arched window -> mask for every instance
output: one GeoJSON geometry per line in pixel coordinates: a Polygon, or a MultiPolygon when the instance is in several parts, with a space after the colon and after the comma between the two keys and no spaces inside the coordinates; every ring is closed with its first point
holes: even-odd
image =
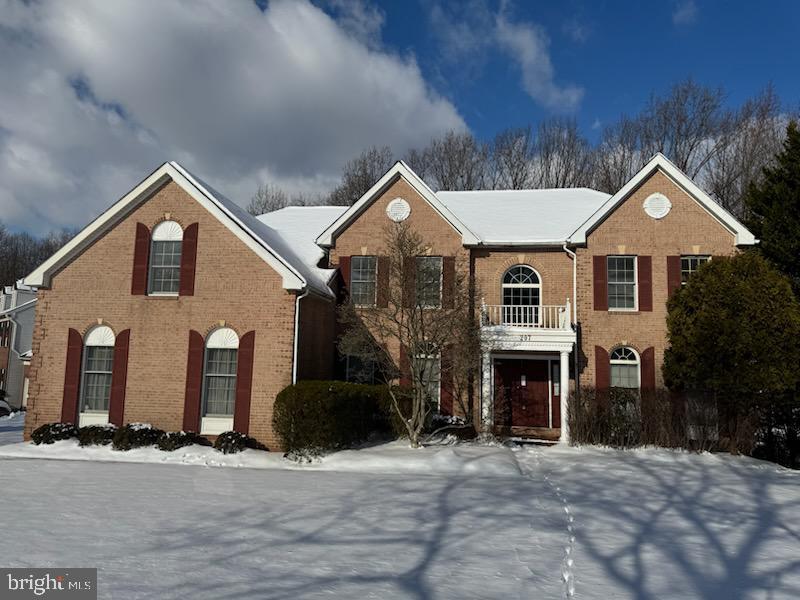
{"type": "Polygon", "coordinates": [[[541,302],[541,285],[539,276],[534,269],[526,265],[516,265],[506,271],[502,279],[503,315],[504,324],[508,325],[537,323],[539,318],[539,309],[541,302]]]}
{"type": "Polygon", "coordinates": [[[115,334],[108,326],[98,325],[91,329],[84,337],[79,425],[103,424],[108,422],[109,407],[114,356],[115,334]]]}
{"type": "Polygon", "coordinates": [[[638,354],[632,348],[623,346],[614,349],[610,354],[610,383],[611,387],[632,389],[639,389],[641,380],[640,375],[640,360],[638,354]]]}
{"type": "Polygon", "coordinates": [[[183,229],[176,221],[162,221],[152,230],[149,266],[149,293],[155,295],[178,295],[180,287],[180,273],[183,235],[183,229]]]}
{"type": "Polygon", "coordinates": [[[215,434],[232,429],[236,391],[236,384],[238,357],[239,339],[234,330],[223,327],[216,329],[207,336],[206,343],[203,378],[202,418],[201,429],[202,433],[215,434]]]}

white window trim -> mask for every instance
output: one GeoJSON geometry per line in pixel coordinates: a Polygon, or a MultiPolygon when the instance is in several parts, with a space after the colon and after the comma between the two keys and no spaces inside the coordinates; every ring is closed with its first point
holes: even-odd
{"type": "MultiPolygon", "coordinates": [[[[87,347],[115,347],[115,335],[113,331],[110,327],[103,325],[96,325],[85,335],[82,349],[80,387],[79,390],[79,408],[84,406],[86,363],[88,356],[87,347]]],[[[95,411],[85,412],[80,409],[78,417],[78,426],[81,427],[91,425],[101,425],[109,423],[109,411],[95,411]]],[[[112,379],[113,377],[113,360],[117,357],[112,357],[112,379]]]]}
{"type": "MultiPolygon", "coordinates": [[[[622,389],[632,389],[641,390],[641,356],[636,350],[636,349],[630,346],[615,346],[609,353],[610,356],[614,351],[621,348],[625,348],[631,351],[637,359],[635,361],[624,359],[609,359],[609,365],[636,365],[637,381],[637,388],[619,388],[622,389]]],[[[610,387],[615,387],[610,385],[610,369],[609,371],[609,383],[610,387]]]]}
{"type": "Polygon", "coordinates": [[[414,360],[425,360],[434,359],[438,361],[439,383],[436,390],[436,403],[437,411],[441,410],[441,398],[442,376],[442,365],[441,354],[414,354],[414,360]]]}
{"type": "Polygon", "coordinates": [[[350,281],[348,282],[351,290],[352,290],[353,278],[353,274],[354,270],[352,266],[352,258],[373,258],[375,261],[375,277],[373,293],[373,301],[369,304],[358,304],[354,303],[354,306],[361,308],[372,308],[377,307],[378,281],[378,277],[379,263],[377,255],[359,255],[351,257],[350,276],[350,281]]]}
{"type": "MultiPolygon", "coordinates": [[[[181,242],[181,258],[183,255],[183,249],[182,245],[183,237],[183,229],[179,223],[171,220],[165,220],[156,224],[152,231],[151,235],[147,269],[147,282],[148,296],[159,297],[175,297],[179,296],[179,291],[171,292],[167,292],[161,291],[157,292],[151,291],[151,281],[153,269],[152,261],[154,244],[157,242],[173,242],[177,241],[181,242]]],[[[179,287],[180,285],[180,272],[179,274],[179,287]]]]}
{"type": "Polygon", "coordinates": [[[618,254],[614,255],[607,255],[606,260],[606,300],[609,305],[608,312],[614,312],[631,313],[639,311],[638,294],[639,287],[638,276],[638,255],[624,254],[618,254]],[[611,308],[609,300],[609,287],[611,283],[608,276],[608,258],[634,258],[634,308],[611,308]]]}
{"type": "Polygon", "coordinates": [[[537,323],[542,319],[543,312],[542,308],[543,304],[543,287],[542,278],[539,272],[530,265],[523,263],[517,263],[506,269],[501,278],[501,302],[503,306],[507,306],[504,303],[504,290],[507,289],[518,288],[539,289],[539,300],[538,305],[534,304],[530,305],[522,305],[525,306],[539,307],[537,323]],[[525,267],[531,269],[538,279],[539,284],[508,284],[504,283],[505,277],[511,269],[512,269],[517,267],[525,267]]]}
{"type": "MultiPolygon", "coordinates": [[[[683,282],[683,270],[682,266],[684,258],[693,259],[706,259],[705,262],[709,262],[713,259],[712,255],[704,254],[681,254],[679,258],[680,258],[680,267],[681,287],[685,286],[687,282],[683,282]]],[[[694,273],[694,270],[690,275],[694,273]]]]}
{"type": "MultiPolygon", "coordinates": [[[[204,350],[201,395],[201,410],[205,413],[206,407],[207,349],[238,349],[240,340],[235,331],[228,327],[218,327],[207,336],[204,350]]],[[[200,433],[206,435],[217,435],[233,429],[233,416],[209,416],[201,415],[200,433]]],[[[237,353],[237,369],[239,358],[237,353]]],[[[235,395],[234,397],[234,413],[235,411],[235,395]]],[[[238,378],[238,373],[234,378],[238,378]]]]}

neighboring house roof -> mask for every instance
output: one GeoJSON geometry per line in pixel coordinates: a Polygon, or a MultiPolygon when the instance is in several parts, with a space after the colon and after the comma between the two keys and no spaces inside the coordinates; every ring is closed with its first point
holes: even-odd
{"type": "Polygon", "coordinates": [[[586,188],[564,188],[560,189],[467,191],[442,191],[435,193],[443,204],[474,232],[482,245],[544,245],[565,243],[571,234],[610,198],[610,194],[586,188]]]}
{"type": "Polygon", "coordinates": [[[462,236],[462,242],[466,245],[472,245],[478,243],[478,238],[462,221],[445,206],[427,184],[409,167],[402,161],[398,161],[359,199],[317,237],[316,242],[324,247],[330,247],[334,245],[336,237],[358,217],[381,194],[400,177],[404,178],[430,206],[462,236]]]}
{"type": "Polygon", "coordinates": [[[170,179],[183,189],[223,223],[227,228],[281,275],[284,289],[293,290],[308,289],[332,297],[333,293],[327,285],[329,275],[304,261],[278,233],[248,213],[177,163],[168,161],[159,167],[132,190],[94,220],[58,251],[23,280],[23,284],[37,287],[49,285],[51,276],[120,221],[170,179]]]}
{"type": "Polygon", "coordinates": [[[659,169],[671,179],[735,236],[735,245],[755,245],[757,241],[752,233],[730,213],[701,189],[687,176],[667,158],[663,154],[658,153],[616,193],[612,196],[570,236],[569,243],[584,244],[588,235],[598,226],[653,173],[659,169]]]}
{"type": "MultiPolygon", "coordinates": [[[[346,211],[349,207],[341,206],[291,206],[258,216],[258,220],[278,233],[284,240],[307,265],[317,265],[325,257],[325,253],[315,241],[320,234],[346,211]]],[[[315,267],[327,282],[337,270],[315,267]]]]}

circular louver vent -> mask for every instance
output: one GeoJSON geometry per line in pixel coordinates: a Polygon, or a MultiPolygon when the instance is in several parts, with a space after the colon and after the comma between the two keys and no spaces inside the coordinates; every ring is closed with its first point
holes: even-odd
{"type": "Polygon", "coordinates": [[[395,222],[401,222],[408,218],[411,212],[411,208],[407,201],[401,198],[396,198],[387,205],[386,212],[388,217],[395,222]]]}
{"type": "Polygon", "coordinates": [[[661,193],[654,193],[647,198],[644,202],[643,207],[646,214],[655,219],[660,219],[666,216],[670,212],[672,205],[669,199],[661,193]]]}

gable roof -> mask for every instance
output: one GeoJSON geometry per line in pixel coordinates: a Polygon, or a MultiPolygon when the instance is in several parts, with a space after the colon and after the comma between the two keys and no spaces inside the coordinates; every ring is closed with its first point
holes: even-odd
{"type": "Polygon", "coordinates": [[[661,153],[657,153],[648,163],[579,227],[573,232],[569,239],[569,243],[584,244],[588,235],[597,227],[653,173],[659,169],[671,179],[735,236],[735,244],[740,246],[745,245],[755,245],[757,241],[752,233],[730,213],[700,188],[674,164],[661,153]]]}
{"type": "Polygon", "coordinates": [[[561,189],[454,191],[442,191],[435,193],[443,204],[473,231],[482,245],[563,245],[572,232],[577,228],[610,198],[610,194],[587,188],[563,188],[561,189]]]}
{"type": "Polygon", "coordinates": [[[326,282],[335,274],[336,269],[327,269],[315,267],[327,254],[315,241],[322,231],[343,214],[349,207],[341,206],[290,206],[271,212],[260,215],[256,218],[262,223],[278,233],[304,263],[315,269],[326,282]]]}
{"type": "Polygon", "coordinates": [[[308,265],[294,252],[289,244],[275,231],[251,215],[174,161],[164,163],[124,196],[95,219],[59,250],[23,280],[24,284],[36,287],[48,287],[53,274],[82,252],[144,202],[158,189],[171,179],[205,208],[280,275],[283,288],[289,290],[309,289],[330,297],[334,295],[327,284],[329,276],[317,269],[315,265],[308,265]]]}
{"type": "Polygon", "coordinates": [[[402,161],[397,161],[370,189],[317,237],[316,242],[323,247],[330,247],[334,245],[336,237],[370,206],[375,199],[400,177],[404,178],[429,205],[462,236],[462,242],[466,245],[478,243],[478,238],[465,224],[443,204],[430,187],[407,165],[402,161]]]}

